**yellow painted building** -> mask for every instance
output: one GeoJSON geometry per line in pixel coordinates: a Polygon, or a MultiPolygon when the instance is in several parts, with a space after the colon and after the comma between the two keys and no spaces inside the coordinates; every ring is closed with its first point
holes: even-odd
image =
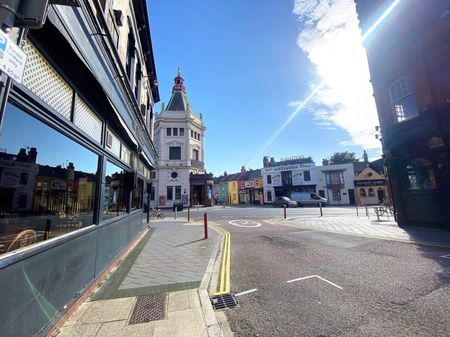
{"type": "Polygon", "coordinates": [[[228,181],[228,203],[237,205],[239,203],[238,192],[238,181],[228,181]]]}
{"type": "Polygon", "coordinates": [[[354,178],[355,188],[356,202],[359,204],[378,204],[384,201],[390,202],[387,182],[385,176],[377,172],[370,167],[366,167],[363,171],[354,178]]]}

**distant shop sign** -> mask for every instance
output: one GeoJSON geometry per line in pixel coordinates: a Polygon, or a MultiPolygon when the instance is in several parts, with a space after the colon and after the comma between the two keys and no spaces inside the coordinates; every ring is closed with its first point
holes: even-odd
{"type": "Polygon", "coordinates": [[[255,185],[254,181],[245,181],[244,186],[246,188],[254,188],[255,186],[255,185]]]}
{"type": "Polygon", "coordinates": [[[386,181],[383,179],[375,179],[373,180],[354,180],[355,186],[381,186],[386,184],[386,181]]]}
{"type": "Polygon", "coordinates": [[[4,32],[0,30],[0,70],[10,77],[16,82],[21,83],[25,67],[27,56],[24,51],[17,46],[4,32]]]}

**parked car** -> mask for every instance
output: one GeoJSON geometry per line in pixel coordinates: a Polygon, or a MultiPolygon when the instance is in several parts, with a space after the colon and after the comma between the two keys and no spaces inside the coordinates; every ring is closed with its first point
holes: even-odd
{"type": "Polygon", "coordinates": [[[297,205],[300,206],[309,205],[318,206],[321,204],[322,208],[323,207],[328,204],[328,200],[315,193],[305,192],[295,192],[291,193],[291,199],[299,204],[297,205]]]}
{"type": "Polygon", "coordinates": [[[290,207],[297,207],[298,205],[299,204],[295,201],[294,201],[287,197],[281,196],[283,197],[277,197],[274,202],[274,207],[285,207],[283,206],[290,207]]]}

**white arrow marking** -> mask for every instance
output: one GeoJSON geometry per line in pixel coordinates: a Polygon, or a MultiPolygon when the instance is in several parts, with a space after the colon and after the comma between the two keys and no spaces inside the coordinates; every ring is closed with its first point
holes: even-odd
{"type": "Polygon", "coordinates": [[[343,288],[330,281],[326,280],[326,279],[321,277],[317,275],[311,275],[309,276],[308,276],[291,280],[287,281],[287,283],[290,283],[307,279],[316,277],[317,278],[328,283],[333,286],[338,288],[342,290],[343,288]]]}

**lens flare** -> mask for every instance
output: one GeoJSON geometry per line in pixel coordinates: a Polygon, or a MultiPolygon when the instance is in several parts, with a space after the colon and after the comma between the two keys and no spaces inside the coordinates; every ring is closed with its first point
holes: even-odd
{"type": "MultiPolygon", "coordinates": [[[[318,84],[299,106],[295,110],[280,127],[264,145],[258,153],[258,159],[278,137],[283,131],[298,114],[311,100],[320,89],[326,85],[326,81],[324,80],[318,84]]],[[[361,42],[364,42],[380,25],[393,11],[397,7],[401,0],[395,0],[371,26],[363,36],[361,42]]]]}

